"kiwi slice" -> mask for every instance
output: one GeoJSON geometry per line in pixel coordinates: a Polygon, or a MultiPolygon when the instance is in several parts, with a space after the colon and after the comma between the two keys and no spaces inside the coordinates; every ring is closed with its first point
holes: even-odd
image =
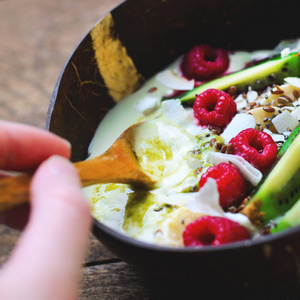
{"type": "Polygon", "coordinates": [[[189,104],[193,103],[197,95],[211,88],[219,89],[224,91],[228,90],[232,86],[236,86],[238,93],[247,91],[249,86],[255,90],[262,90],[268,86],[274,84],[279,84],[283,83],[284,78],[290,76],[300,76],[300,54],[295,52],[283,58],[279,55],[268,61],[260,64],[225,76],[205,83],[186,93],[180,98],[182,102],[186,102],[189,104]]]}
{"type": "Polygon", "coordinates": [[[260,186],[257,192],[253,196],[241,212],[249,217],[252,222],[257,225],[262,225],[266,224],[271,220],[276,218],[282,215],[290,209],[297,202],[300,197],[300,135],[297,135],[293,142],[290,145],[260,186]]]}
{"type": "Polygon", "coordinates": [[[300,225],[300,198],[292,207],[291,209],[286,212],[286,214],[276,222],[275,226],[271,228],[271,233],[276,233],[295,226],[300,225]]]}
{"type": "Polygon", "coordinates": [[[277,156],[279,157],[277,158],[281,158],[298,135],[300,132],[300,123],[293,131],[289,136],[287,140],[284,143],[280,149],[277,156]]]}

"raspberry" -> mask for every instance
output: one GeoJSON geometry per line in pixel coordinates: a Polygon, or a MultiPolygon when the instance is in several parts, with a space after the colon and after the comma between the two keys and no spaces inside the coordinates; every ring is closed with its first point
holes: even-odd
{"type": "Polygon", "coordinates": [[[236,104],[233,100],[230,95],[220,90],[214,89],[208,89],[202,93],[197,96],[193,107],[194,113],[195,118],[199,121],[199,124],[203,126],[208,125],[222,129],[228,124],[236,113],[236,104]]]}
{"type": "Polygon", "coordinates": [[[215,49],[208,45],[196,45],[185,55],[182,61],[181,65],[181,69],[185,77],[199,81],[212,79],[220,75],[228,68],[229,62],[229,57],[228,52],[222,49],[215,49]]]}
{"type": "Polygon", "coordinates": [[[276,144],[270,135],[264,132],[259,131],[255,129],[249,128],[242,131],[235,137],[231,139],[229,143],[233,144],[233,154],[238,155],[242,157],[256,168],[260,170],[263,173],[270,169],[276,160],[278,149],[276,144]]]}
{"type": "Polygon", "coordinates": [[[220,194],[219,201],[220,204],[223,208],[227,208],[231,206],[236,205],[237,206],[242,199],[245,193],[246,189],[245,183],[239,172],[238,168],[236,166],[225,163],[219,163],[221,164],[211,167],[209,167],[205,173],[201,177],[199,183],[199,189],[203,187],[206,182],[208,178],[215,178],[218,188],[219,196],[220,194]]]}
{"type": "Polygon", "coordinates": [[[185,246],[201,246],[210,245],[214,246],[228,243],[243,240],[250,238],[250,235],[247,230],[238,223],[226,218],[209,216],[204,216],[194,221],[188,225],[183,233],[183,240],[185,246]]]}

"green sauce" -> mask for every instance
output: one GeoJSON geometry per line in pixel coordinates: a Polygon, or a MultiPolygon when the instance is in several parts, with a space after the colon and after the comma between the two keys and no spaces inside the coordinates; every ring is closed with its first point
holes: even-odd
{"type": "Polygon", "coordinates": [[[129,194],[127,204],[125,210],[125,214],[123,228],[126,232],[131,226],[135,226],[142,227],[143,225],[143,219],[145,214],[148,210],[150,206],[151,206],[155,203],[154,199],[154,195],[147,191],[143,190],[134,190],[133,192],[129,194]]]}

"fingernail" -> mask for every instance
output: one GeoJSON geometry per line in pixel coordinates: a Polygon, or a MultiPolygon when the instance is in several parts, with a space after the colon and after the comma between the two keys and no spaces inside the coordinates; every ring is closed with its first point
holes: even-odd
{"type": "Polygon", "coordinates": [[[66,139],[62,138],[61,138],[64,143],[70,148],[72,148],[72,146],[71,142],[66,139]]]}

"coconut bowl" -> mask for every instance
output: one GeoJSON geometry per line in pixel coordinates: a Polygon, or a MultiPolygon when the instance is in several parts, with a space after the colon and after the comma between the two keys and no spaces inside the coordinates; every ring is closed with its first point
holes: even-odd
{"type": "MultiPolygon", "coordinates": [[[[300,34],[298,27],[298,12],[285,2],[270,0],[265,1],[223,0],[200,1],[196,0],[127,0],[109,13],[90,31],[74,50],[62,71],[55,87],[49,108],[47,123],[47,129],[69,140],[72,145],[72,161],[84,160],[88,154],[88,147],[98,125],[109,110],[120,100],[140,87],[145,80],[165,67],[197,43],[208,44],[231,50],[242,50],[271,49],[282,39],[297,38],[300,34]],[[283,23],[288,24],[287,30],[282,30],[283,23]]],[[[213,247],[175,249],[148,244],[123,236],[94,219],[93,224],[93,233],[104,245],[124,261],[149,274],[160,277],[164,276],[176,280],[195,279],[205,285],[218,284],[225,286],[254,286],[284,283],[299,284],[300,242],[300,226],[275,235],[269,235],[262,238],[213,247]]]]}

